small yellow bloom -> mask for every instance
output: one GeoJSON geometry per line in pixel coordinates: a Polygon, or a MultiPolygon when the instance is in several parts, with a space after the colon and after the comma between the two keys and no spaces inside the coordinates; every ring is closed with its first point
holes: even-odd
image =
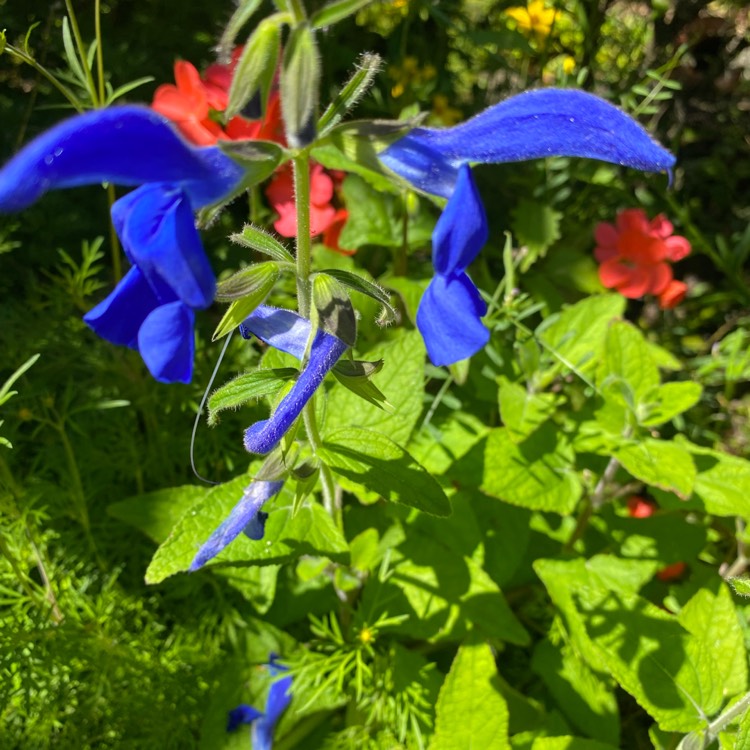
{"type": "Polygon", "coordinates": [[[506,14],[515,20],[519,30],[528,35],[534,36],[538,38],[545,38],[549,35],[556,16],[556,10],[545,8],[544,0],[533,0],[524,7],[511,7],[506,10],[506,14]]]}
{"type": "Polygon", "coordinates": [[[441,121],[444,125],[449,127],[454,125],[461,121],[463,116],[461,110],[450,106],[448,97],[442,94],[436,94],[433,98],[432,114],[441,121]]]}
{"type": "Polygon", "coordinates": [[[369,627],[365,627],[359,632],[358,636],[359,640],[364,644],[368,644],[374,641],[375,635],[373,631],[369,627]]]}
{"type": "Polygon", "coordinates": [[[567,54],[563,59],[562,63],[562,67],[564,74],[569,75],[574,72],[576,67],[576,63],[575,58],[567,54]]]}

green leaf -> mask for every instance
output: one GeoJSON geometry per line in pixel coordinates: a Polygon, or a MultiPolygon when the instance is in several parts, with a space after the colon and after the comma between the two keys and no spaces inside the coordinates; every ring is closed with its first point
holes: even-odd
{"type": "Polygon", "coordinates": [[[282,17],[279,13],[260,22],[244,47],[232,77],[229,93],[229,99],[224,115],[227,121],[239,113],[256,93],[260,91],[264,112],[277,66],[280,49],[280,24],[282,17]]]}
{"type": "MultiPolygon", "coordinates": [[[[324,137],[331,128],[338,124],[343,117],[359,100],[370,88],[376,75],[380,69],[382,61],[376,53],[364,52],[358,59],[355,65],[355,71],[349,80],[338,93],[321,117],[318,123],[318,129],[320,137],[324,137]]],[[[313,26],[315,26],[315,16],[313,16],[313,26]]]]}
{"type": "Polygon", "coordinates": [[[623,314],[626,300],[620,295],[596,295],[588,297],[556,314],[546,319],[536,330],[538,337],[555,359],[551,372],[545,373],[545,379],[550,379],[558,370],[560,365],[579,373],[587,374],[594,370],[598,362],[597,358],[603,348],[605,337],[611,321],[623,314]]]}
{"type": "Polygon", "coordinates": [[[666,731],[688,732],[700,727],[704,696],[711,698],[713,677],[701,671],[700,662],[694,658],[703,638],[692,636],[683,629],[677,618],[634,593],[631,585],[616,575],[616,567],[635,566],[636,573],[644,564],[637,561],[624,562],[601,555],[587,560],[579,559],[568,561],[537,560],[534,567],[561,613],[576,646],[592,668],[608,671],[666,731]],[[600,562],[607,562],[607,567],[602,568],[600,562]]]}
{"type": "Polygon", "coordinates": [[[243,190],[259,183],[270,177],[281,163],[285,153],[283,148],[276,143],[270,141],[256,140],[241,140],[237,141],[219,140],[217,146],[223,153],[238,162],[245,170],[241,185],[243,190]]]}
{"type": "Polygon", "coordinates": [[[728,588],[723,582],[714,579],[709,585],[698,590],[679,612],[678,621],[692,635],[687,644],[687,658],[695,669],[701,686],[700,705],[705,714],[710,717],[717,713],[726,701],[744,692],[747,687],[747,657],[742,628],[728,588]]]}
{"type": "Polygon", "coordinates": [[[285,45],[280,80],[281,105],[287,140],[291,148],[302,148],[315,141],[318,97],[320,81],[320,59],[313,32],[307,24],[302,23],[292,29],[285,45]]]}
{"type": "Polygon", "coordinates": [[[616,746],[598,741],[584,738],[568,736],[556,736],[554,737],[541,737],[535,738],[531,750],[617,750],[616,746]]]}
{"type": "Polygon", "coordinates": [[[500,412],[503,423],[508,430],[515,442],[525,439],[553,413],[557,398],[553,394],[539,393],[533,393],[518,383],[511,382],[502,375],[499,380],[499,389],[498,393],[500,412]]]}
{"type": "Polygon", "coordinates": [[[126,94],[142,86],[155,80],[154,76],[143,76],[126,83],[111,91],[108,96],[106,101],[106,105],[110,105],[126,94]]]}
{"type": "Polygon", "coordinates": [[[245,297],[252,297],[258,293],[267,286],[272,286],[278,278],[280,271],[279,264],[273,261],[269,261],[249,266],[240,270],[218,284],[215,297],[218,301],[235,301],[245,297]]]}
{"type": "Polygon", "coordinates": [[[356,344],[357,330],[356,318],[354,310],[345,287],[334,278],[324,274],[314,274],[311,279],[312,297],[312,310],[311,321],[313,326],[333,335],[351,347],[356,344]]]}
{"type": "Polygon", "coordinates": [[[144,533],[157,543],[162,543],[180,518],[193,506],[206,496],[208,488],[204,486],[187,485],[179,487],[170,488],[135,496],[108,506],[107,513],[113,517],[131,525],[144,533]]]}
{"type": "Polygon", "coordinates": [[[242,232],[230,235],[229,239],[234,242],[240,245],[251,248],[268,256],[279,262],[284,262],[295,263],[294,256],[274,237],[263,229],[252,224],[246,224],[243,228],[242,232]]]}
{"type": "Polygon", "coordinates": [[[489,431],[482,420],[462,411],[452,411],[447,415],[433,420],[414,434],[408,448],[418,461],[434,476],[444,474],[452,464],[463,456],[486,435],[489,431]]]}
{"type": "Polygon", "coordinates": [[[604,352],[598,371],[598,381],[606,398],[614,398],[615,402],[627,406],[637,417],[641,415],[644,403],[648,401],[661,382],[658,369],[652,358],[646,342],[641,332],[628,322],[622,321],[613,321],[606,332],[604,352]]]}
{"type": "Polygon", "coordinates": [[[384,170],[377,160],[377,156],[373,156],[373,161],[366,166],[347,155],[337,146],[325,139],[315,145],[311,152],[311,156],[320,164],[328,169],[345,171],[349,174],[356,174],[363,178],[370,186],[379,191],[393,193],[397,191],[389,178],[384,174],[384,170]]]}
{"type": "Polygon", "coordinates": [[[372,381],[393,406],[393,413],[388,413],[371,405],[347,389],[334,387],[327,401],[324,437],[337,429],[353,425],[372,429],[387,435],[397,443],[406,444],[422,410],[424,359],[424,344],[418,331],[406,331],[401,329],[391,341],[379,345],[368,351],[368,358],[375,360],[381,359],[385,362],[382,371],[373,376],[372,381]]]}
{"type": "Polygon", "coordinates": [[[70,29],[70,25],[67,15],[62,18],[62,30],[63,42],[66,60],[73,74],[78,80],[82,87],[90,91],[89,86],[88,79],[85,74],[78,56],[75,47],[70,29]]]}
{"type": "Polygon", "coordinates": [[[439,484],[402,448],[386,436],[375,431],[353,427],[339,429],[326,435],[322,449],[318,453],[319,457],[342,479],[341,483],[344,488],[354,492],[363,490],[367,493],[374,493],[387,500],[401,503],[438,516],[446,516],[451,514],[450,504],[439,484]]]}
{"type": "Polygon", "coordinates": [[[314,13],[309,21],[314,29],[321,29],[332,25],[350,16],[374,1],[375,0],[332,0],[314,13]]]}
{"type": "Polygon", "coordinates": [[[241,288],[245,296],[232,302],[224,315],[212,337],[213,342],[226,335],[238,326],[263,302],[273,288],[279,276],[279,268],[275,262],[268,262],[253,266],[241,272],[234,285],[241,288]]]}
{"type": "Polygon", "coordinates": [[[401,247],[404,243],[404,222],[407,221],[407,246],[411,247],[429,244],[435,220],[426,212],[421,210],[414,218],[408,216],[399,198],[375,190],[356,174],[349,174],[344,181],[342,188],[348,212],[348,219],[342,231],[340,239],[342,246],[352,249],[357,249],[366,245],[375,245],[383,247],[401,247]]]}
{"type": "Polygon", "coordinates": [[[532,657],[532,669],[541,676],[557,704],[578,730],[598,740],[619,747],[620,727],[620,717],[616,698],[608,684],[592,671],[576,650],[566,643],[555,645],[547,638],[537,644],[532,657]]]}
{"type": "Polygon", "coordinates": [[[208,402],[208,424],[212,426],[218,423],[218,413],[228,409],[235,409],[250,400],[275,395],[281,390],[288,381],[296,377],[299,371],[294,368],[273,368],[271,369],[261,369],[254,372],[244,374],[237,377],[217,389],[211,396],[208,402]]]}
{"type": "Polygon", "coordinates": [[[535,510],[551,511],[564,515],[571,513],[581,496],[582,489],[579,477],[573,468],[574,454],[553,425],[543,425],[531,438],[520,444],[516,444],[507,428],[499,428],[491,431],[486,441],[484,452],[484,466],[481,488],[486,494],[512,504],[535,510]]]}
{"type": "Polygon", "coordinates": [[[370,379],[371,374],[365,374],[366,370],[362,365],[380,364],[379,368],[372,370],[372,375],[382,368],[382,360],[376,363],[343,360],[338,362],[333,369],[333,373],[338,382],[350,391],[378,408],[393,413],[393,407],[384,395],[370,379]]]}
{"type": "Polygon", "coordinates": [[[739,457],[697,446],[687,441],[681,441],[681,445],[691,452],[698,471],[694,485],[694,492],[702,501],[707,512],[713,515],[750,517],[750,461],[739,457]]]}
{"type": "Polygon", "coordinates": [[[612,454],[631,475],[649,485],[673,492],[686,500],[692,494],[697,475],[695,464],[689,452],[678,443],[650,438],[644,438],[637,441],[627,441],[613,449],[612,454]]]}
{"type": "Polygon", "coordinates": [[[527,253],[522,256],[520,267],[522,273],[528,271],[535,261],[545,256],[547,251],[561,236],[560,225],[562,218],[562,213],[554,209],[550,205],[522,198],[513,212],[512,230],[519,243],[527,248],[527,253]]]}
{"type": "Polygon", "coordinates": [[[390,295],[381,287],[377,284],[365,278],[358,273],[347,271],[343,269],[324,269],[320,273],[329,275],[336,279],[341,283],[356,291],[368,296],[379,302],[383,307],[383,314],[379,323],[384,325],[393,322],[396,316],[395,311],[390,302],[390,295]]]}
{"type": "Polygon", "coordinates": [[[728,579],[728,582],[732,587],[735,593],[743,597],[750,597],[750,578],[746,577],[735,577],[728,579]]]}
{"type": "Polygon", "coordinates": [[[458,651],[440,692],[436,709],[436,726],[429,750],[510,750],[511,746],[508,737],[508,707],[496,684],[497,671],[493,654],[489,646],[484,643],[462,645],[458,651]]]}
{"type": "Polygon", "coordinates": [[[645,404],[642,410],[643,417],[639,420],[641,425],[649,427],[664,424],[693,406],[699,401],[703,389],[700,384],[693,382],[672,382],[661,385],[653,396],[653,400],[645,404]]]}
{"type": "MultiPolygon", "coordinates": [[[[317,504],[309,504],[292,517],[291,506],[291,491],[285,488],[275,502],[277,507],[271,508],[263,540],[253,541],[241,535],[230,544],[208,566],[213,567],[224,564],[242,565],[260,565],[281,564],[305,555],[323,556],[338,562],[347,563],[349,554],[347,543],[325,510],[317,504]]],[[[227,516],[240,499],[244,489],[251,481],[249,476],[243,476],[209,490],[204,499],[180,518],[167,539],[158,549],[146,573],[146,583],[157,584],[170,576],[187,570],[199,548],[227,516]]]]}

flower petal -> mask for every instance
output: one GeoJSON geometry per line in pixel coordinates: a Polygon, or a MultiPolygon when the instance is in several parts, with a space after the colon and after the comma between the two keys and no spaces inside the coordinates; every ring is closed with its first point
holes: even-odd
{"type": "Polygon", "coordinates": [[[116,202],[112,208],[112,220],[129,258],[154,285],[156,277],[169,286],[183,303],[193,308],[206,308],[212,303],[215,290],[215,278],[194,223],[192,210],[182,190],[165,184],[155,183],[142,186],[116,202]]]}
{"type": "Polygon", "coordinates": [[[691,244],[685,237],[679,236],[672,236],[667,238],[664,240],[667,250],[667,254],[670,261],[675,262],[687,257],[691,251],[691,244]]]}
{"type": "Polygon", "coordinates": [[[323,381],[326,375],[347,348],[347,344],[331,334],[318,330],[312,345],[309,360],[290,390],[278,405],[269,419],[260,421],[245,430],[244,446],[251,453],[266,454],[274,448],[299,416],[303,408],[323,381]]]}
{"type": "Polygon", "coordinates": [[[149,182],[171,182],[179,184],[185,189],[194,208],[216,202],[232,191],[241,181],[245,170],[216,148],[195,149],[183,141],[164,117],[145,107],[121,106],[92,111],[65,120],[30,143],[0,170],[0,211],[18,211],[30,205],[49,190],[109,182],[122,185],[137,185],[149,182]]]}
{"type": "Polygon", "coordinates": [[[161,303],[139,269],[132,267],[112,292],[101,302],[84,315],[83,320],[99,336],[115,344],[137,348],[138,332],[144,320],[161,303]]]}
{"type": "Polygon", "coordinates": [[[469,162],[492,163],[519,161],[552,156],[568,156],[592,158],[648,171],[670,170],[675,161],[674,157],[654,141],[636,121],[613,105],[591,94],[577,90],[541,89],[520,94],[488,108],[469,120],[454,127],[440,130],[417,128],[385,150],[379,157],[387,166],[423,190],[446,197],[450,196],[451,170],[455,181],[455,171],[460,164],[469,162]]]}
{"type": "Polygon", "coordinates": [[[433,248],[433,263],[437,274],[448,275],[463,272],[474,259],[487,241],[488,229],[486,214],[469,166],[461,165],[455,189],[436,225],[432,236],[433,248]]]}
{"type": "Polygon", "coordinates": [[[272,750],[273,744],[273,738],[275,727],[281,715],[288,706],[292,698],[290,690],[292,683],[292,676],[286,676],[274,681],[271,685],[266,702],[265,714],[253,724],[252,733],[252,750],[272,750]]]}
{"type": "Polygon", "coordinates": [[[431,363],[438,365],[448,365],[471,356],[485,346],[489,339],[489,330],[481,323],[481,318],[486,312],[486,306],[473,283],[465,273],[448,277],[436,275],[430,283],[421,300],[417,314],[417,325],[423,337],[431,363]]]}
{"type": "Polygon", "coordinates": [[[659,304],[662,309],[670,309],[675,307],[682,302],[686,295],[687,290],[687,286],[684,282],[673,279],[663,292],[659,295],[659,304]]]}
{"type": "Polygon", "coordinates": [[[146,317],[138,333],[138,348],[144,362],[154,378],[164,383],[178,382],[189,383],[191,379],[194,353],[194,312],[181,302],[176,301],[158,307],[146,317]]]}
{"type": "Polygon", "coordinates": [[[255,480],[246,488],[242,497],[232,510],[229,515],[202,546],[198,551],[190,565],[189,570],[193,572],[199,569],[218,554],[256,519],[265,503],[282,489],[284,481],[275,481],[255,480]]]}
{"type": "Polygon", "coordinates": [[[311,326],[310,322],[291,310],[265,305],[261,305],[238,327],[243,338],[248,339],[253,335],[274,348],[294,356],[297,360],[302,360],[310,333],[311,326]]]}
{"type": "Polygon", "coordinates": [[[263,716],[262,712],[255,708],[246,704],[242,704],[229,711],[227,723],[227,732],[234,732],[241,724],[248,724],[263,716]]]}

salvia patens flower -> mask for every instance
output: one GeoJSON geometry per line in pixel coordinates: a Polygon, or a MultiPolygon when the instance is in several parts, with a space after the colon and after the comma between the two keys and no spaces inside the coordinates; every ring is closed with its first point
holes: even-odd
{"type": "Polygon", "coordinates": [[[112,342],[138,349],[153,377],[164,382],[189,382],[192,374],[194,311],[211,305],[216,282],[194,224],[194,210],[220,201],[240,187],[244,170],[216,148],[195,149],[184,142],[162,116],[144,107],[122,106],[85,113],[62,122],[31,142],[0,170],[0,211],[19,211],[36,201],[48,190],[106,182],[139,187],[113,204],[112,219],[132,267],[113,292],[83,318],[98,335],[112,342]]]}
{"type": "Polygon", "coordinates": [[[262,510],[263,505],[282,490],[284,480],[268,481],[261,479],[256,479],[246,487],[242,497],[229,515],[200,548],[189,566],[189,571],[193,572],[203,567],[206,563],[217,555],[242,532],[252,540],[259,540],[263,538],[267,516],[262,510]]]}
{"type": "MultiPolygon", "coordinates": [[[[319,328],[314,337],[307,360],[292,387],[275,408],[269,419],[257,422],[245,431],[244,444],[247,451],[259,454],[266,454],[274,448],[299,416],[308,401],[347,348],[347,344],[336,336],[319,328]]],[[[273,347],[303,361],[311,329],[310,321],[289,310],[260,305],[240,326],[240,332],[245,339],[253,335],[273,347]]]]}
{"type": "Polygon", "coordinates": [[[276,725],[291,701],[291,693],[292,677],[284,674],[287,669],[278,663],[277,655],[271,654],[268,666],[269,671],[274,679],[269,689],[264,712],[246,704],[242,704],[229,712],[227,724],[227,732],[233,732],[242,724],[252,724],[251,737],[251,744],[252,750],[272,750],[274,733],[276,725]]]}
{"type": "Polygon", "coordinates": [[[636,299],[648,294],[656,295],[662,308],[675,307],[684,297],[688,287],[682,282],[674,279],[670,263],[681,260],[691,252],[691,246],[687,239],[673,234],[673,226],[662,213],[650,221],[642,209],[625,209],[618,214],[615,225],[605,222],[599,223],[594,231],[597,244],[594,253],[600,264],[599,277],[605,287],[616,290],[625,297],[636,299]]]}
{"type": "Polygon", "coordinates": [[[487,307],[466,272],[487,239],[487,218],[468,164],[512,162],[554,156],[573,156],[597,159],[647,171],[669,171],[674,164],[674,157],[654,141],[638,123],[614,106],[591,94],[573,90],[541,89],[520,94],[487,109],[464,123],[445,129],[416,128],[382,152],[379,157],[385,165],[422,191],[450,199],[433,233],[433,258],[436,274],[421,301],[416,320],[431,360],[436,365],[450,364],[472,355],[488,342],[489,332],[480,321],[487,307]]]}

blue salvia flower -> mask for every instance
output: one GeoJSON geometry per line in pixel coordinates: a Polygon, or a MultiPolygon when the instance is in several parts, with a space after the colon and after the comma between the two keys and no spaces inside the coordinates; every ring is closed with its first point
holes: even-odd
{"type": "Polygon", "coordinates": [[[166,118],[145,107],[123,106],[89,112],[62,122],[31,142],[0,170],[0,212],[21,211],[50,190],[106,182],[128,186],[141,186],[113,204],[112,219],[132,267],[113,292],[83,318],[98,335],[112,342],[138,349],[152,376],[163,382],[190,382],[194,350],[194,310],[209,307],[214,297],[215,279],[194,224],[194,210],[221,201],[239,188],[245,171],[217,148],[195,148],[182,141],[166,118]]]}
{"type": "Polygon", "coordinates": [[[245,489],[242,497],[232,510],[230,514],[199,549],[189,567],[190,572],[197,571],[218,554],[242,532],[252,540],[259,540],[263,538],[267,516],[262,510],[263,505],[282,490],[284,480],[267,481],[262,479],[256,479],[245,489]]]}
{"type": "Polygon", "coordinates": [[[447,129],[416,128],[382,152],[379,157],[385,165],[424,192],[448,198],[448,203],[433,232],[433,260],[435,275],[421,301],[417,316],[417,325],[423,336],[430,359],[436,365],[451,364],[474,354],[488,342],[489,332],[481,321],[487,307],[466,271],[486,241],[488,233],[486,215],[469,166],[473,163],[501,163],[555,156],[588,157],[647,171],[670,171],[674,164],[674,157],[654,141],[638,123],[616,107],[593,95],[575,90],[542,89],[523,93],[491,107],[467,121],[447,129]]]}
{"type": "MultiPolygon", "coordinates": [[[[318,328],[313,340],[308,359],[292,387],[275,409],[269,419],[257,422],[245,431],[244,441],[245,449],[252,453],[266,454],[274,448],[299,416],[305,405],[347,348],[347,343],[330,333],[318,328]]],[[[261,305],[240,325],[240,332],[245,339],[253,335],[271,346],[303,360],[311,328],[311,322],[288,310],[261,305]]]]}
{"type": "Polygon", "coordinates": [[[270,687],[267,698],[264,712],[246,704],[242,704],[228,713],[227,732],[235,731],[241,724],[252,724],[251,736],[252,740],[252,750],[272,750],[274,729],[279,719],[291,701],[291,695],[290,690],[292,682],[291,676],[282,676],[287,669],[279,664],[276,656],[272,654],[268,666],[271,675],[275,678],[270,687]]]}

